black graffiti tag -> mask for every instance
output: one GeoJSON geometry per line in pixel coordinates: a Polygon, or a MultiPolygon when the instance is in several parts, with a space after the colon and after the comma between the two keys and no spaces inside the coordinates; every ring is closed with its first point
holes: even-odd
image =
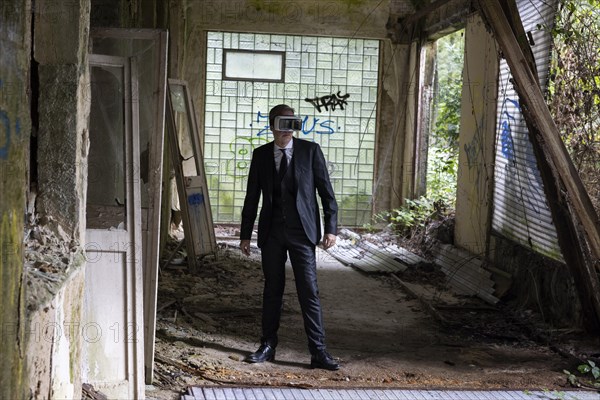
{"type": "Polygon", "coordinates": [[[310,103],[316,108],[318,112],[321,112],[321,107],[324,107],[326,111],[329,111],[329,106],[331,109],[331,111],[335,111],[336,107],[340,107],[341,110],[344,110],[344,107],[347,103],[346,99],[350,98],[350,94],[341,95],[339,90],[337,94],[333,94],[320,97],[316,97],[312,99],[306,98],[305,97],[305,101],[310,103]]]}

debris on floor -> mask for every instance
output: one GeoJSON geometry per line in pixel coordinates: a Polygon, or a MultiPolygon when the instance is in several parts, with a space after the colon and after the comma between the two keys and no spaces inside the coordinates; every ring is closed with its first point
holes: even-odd
{"type": "MultiPolygon", "coordinates": [[[[572,359],[562,357],[546,345],[537,343],[528,336],[528,332],[500,307],[488,304],[476,297],[457,294],[449,290],[446,277],[440,268],[419,255],[419,262],[404,263],[404,271],[368,273],[344,265],[327,252],[317,249],[319,287],[323,310],[328,350],[341,361],[342,368],[335,372],[312,370],[291,270],[288,265],[277,356],[274,362],[247,364],[243,358],[259,346],[263,279],[258,248],[252,247],[251,257],[241,255],[235,231],[217,230],[219,249],[215,255],[204,257],[197,275],[188,273],[183,252],[179,249],[172,262],[162,267],[159,275],[155,375],[151,398],[171,398],[182,395],[189,386],[214,387],[360,388],[520,389],[544,388],[562,390],[569,387],[562,369],[573,369],[572,359]]],[[[374,255],[374,248],[390,262],[402,264],[384,250],[386,237],[373,234],[360,237],[369,244],[359,249],[374,255]]],[[[179,243],[172,241],[165,253],[170,255],[179,243]]],[[[339,235],[342,242],[354,240],[350,234],[339,235]]]]}

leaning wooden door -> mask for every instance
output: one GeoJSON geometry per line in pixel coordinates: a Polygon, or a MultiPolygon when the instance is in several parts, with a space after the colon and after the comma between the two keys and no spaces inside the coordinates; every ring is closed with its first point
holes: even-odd
{"type": "Polygon", "coordinates": [[[133,168],[139,155],[136,64],[133,59],[109,56],[90,55],[91,97],[86,214],[86,254],[87,258],[82,332],[84,336],[82,377],[84,382],[91,384],[110,398],[144,398],[143,325],[140,196],[139,168],[133,168]]]}

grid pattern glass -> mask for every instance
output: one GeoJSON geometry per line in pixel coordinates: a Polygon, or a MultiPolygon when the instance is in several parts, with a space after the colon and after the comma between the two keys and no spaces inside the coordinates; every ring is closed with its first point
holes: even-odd
{"type": "Polygon", "coordinates": [[[303,130],[296,135],[300,138],[319,143],[327,160],[331,179],[339,206],[339,224],[345,226],[359,226],[370,221],[375,144],[375,120],[378,82],[379,44],[378,40],[245,33],[209,32],[207,46],[205,119],[205,164],[214,220],[218,223],[240,223],[249,166],[253,149],[272,140],[268,119],[268,112],[272,106],[282,103],[290,105],[303,120],[303,130]],[[284,82],[232,81],[222,79],[223,49],[238,49],[260,51],[285,51],[284,82]]]}

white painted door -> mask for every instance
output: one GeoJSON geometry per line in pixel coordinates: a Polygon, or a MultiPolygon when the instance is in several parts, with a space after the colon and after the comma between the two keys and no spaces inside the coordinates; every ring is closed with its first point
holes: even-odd
{"type": "Polygon", "coordinates": [[[134,60],[121,57],[90,55],[91,87],[91,101],[86,212],[86,247],[87,263],[86,268],[82,333],[83,337],[83,381],[91,384],[110,398],[144,399],[143,316],[143,290],[139,171],[134,160],[139,160],[139,135],[137,101],[137,70],[134,60]]]}

